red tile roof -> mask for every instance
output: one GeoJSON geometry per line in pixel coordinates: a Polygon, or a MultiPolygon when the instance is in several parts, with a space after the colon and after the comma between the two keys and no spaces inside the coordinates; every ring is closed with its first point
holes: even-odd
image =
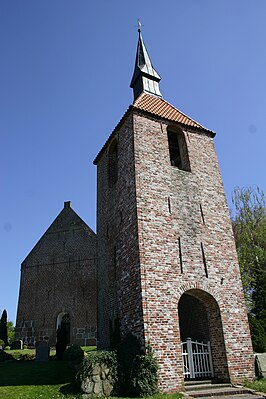
{"type": "Polygon", "coordinates": [[[202,130],[202,131],[209,132],[214,138],[215,133],[207,129],[180,111],[172,105],[163,99],[159,97],[145,93],[142,93],[128,109],[125,113],[122,118],[116,126],[98,154],[93,162],[96,165],[99,159],[103,152],[106,148],[110,140],[121,125],[130,111],[134,109],[146,112],[152,115],[158,116],[171,121],[177,122],[183,125],[202,130]]]}
{"type": "Polygon", "coordinates": [[[136,108],[166,119],[181,123],[181,124],[205,130],[209,130],[207,129],[183,113],[176,108],[172,105],[163,99],[146,93],[142,93],[136,100],[133,104],[133,108],[136,108]]]}

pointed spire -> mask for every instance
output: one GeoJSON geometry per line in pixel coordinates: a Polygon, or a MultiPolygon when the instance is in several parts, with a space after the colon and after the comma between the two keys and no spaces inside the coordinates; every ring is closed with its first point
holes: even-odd
{"type": "Polygon", "coordinates": [[[141,24],[138,19],[138,30],[139,36],[136,56],[135,67],[133,75],[130,86],[134,92],[134,102],[142,92],[150,93],[159,97],[162,97],[159,86],[160,77],[153,67],[147,51],[145,46],[143,40],[141,33],[141,24]]]}

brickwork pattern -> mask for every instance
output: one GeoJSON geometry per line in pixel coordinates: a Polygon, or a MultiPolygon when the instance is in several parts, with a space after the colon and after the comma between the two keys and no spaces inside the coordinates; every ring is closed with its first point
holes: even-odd
{"type": "Polygon", "coordinates": [[[167,132],[167,127],[181,128],[178,124],[132,109],[109,140],[116,137],[118,144],[118,179],[116,185],[110,190],[107,183],[108,144],[98,160],[98,208],[99,266],[98,281],[100,293],[99,298],[99,339],[103,347],[110,345],[110,320],[119,317],[122,335],[132,331],[144,344],[151,343],[159,360],[160,367],[160,389],[166,392],[175,391],[183,386],[183,372],[178,308],[180,299],[183,294],[191,295],[203,304],[206,310],[216,376],[221,379],[238,383],[253,376],[253,356],[237,258],[229,214],[211,133],[189,128],[183,132],[186,142],[191,172],[180,170],[170,165],[167,132]],[[111,261],[114,246],[116,255],[115,263],[111,261]]]}
{"type": "Polygon", "coordinates": [[[70,343],[82,345],[96,345],[97,326],[96,316],[96,235],[73,210],[67,201],[64,208],[30,253],[22,263],[20,289],[16,326],[16,339],[22,339],[27,345],[34,345],[36,341],[47,340],[53,346],[56,342],[57,315],[67,312],[70,316],[70,343]]]}
{"type": "Polygon", "coordinates": [[[121,331],[133,331],[144,343],[142,311],[141,285],[139,269],[137,214],[135,196],[134,154],[132,130],[132,120],[130,116],[121,127],[114,138],[118,143],[118,179],[116,184],[109,188],[108,179],[108,152],[112,142],[105,153],[100,159],[97,168],[98,184],[97,207],[98,266],[98,341],[99,348],[109,348],[111,331],[114,327],[115,320],[119,317],[121,324],[121,331]]]}

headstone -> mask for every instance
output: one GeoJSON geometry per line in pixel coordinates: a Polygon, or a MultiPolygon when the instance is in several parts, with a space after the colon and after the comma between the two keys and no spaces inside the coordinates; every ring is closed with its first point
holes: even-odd
{"type": "Polygon", "coordinates": [[[36,361],[38,361],[47,362],[49,359],[50,348],[47,341],[39,341],[35,343],[36,353],[36,361]]]}
{"type": "Polygon", "coordinates": [[[15,340],[11,345],[11,349],[14,350],[22,350],[23,348],[23,341],[21,340],[15,340]]]}
{"type": "Polygon", "coordinates": [[[257,353],[255,356],[255,360],[257,363],[257,373],[259,376],[266,377],[266,353],[257,353]]]}

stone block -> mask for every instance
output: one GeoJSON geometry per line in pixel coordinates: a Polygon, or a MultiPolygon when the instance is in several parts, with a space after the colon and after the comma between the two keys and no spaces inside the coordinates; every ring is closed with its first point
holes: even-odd
{"type": "Polygon", "coordinates": [[[94,395],[101,396],[103,394],[102,383],[100,380],[99,382],[95,382],[93,392],[96,394],[94,395]]]}
{"type": "Polygon", "coordinates": [[[110,396],[113,389],[113,385],[109,382],[111,381],[106,380],[105,379],[102,383],[103,392],[105,396],[110,396]]]}
{"type": "Polygon", "coordinates": [[[262,376],[262,377],[266,378],[266,353],[258,353],[255,355],[256,367],[258,376],[262,376]]]}
{"type": "Polygon", "coordinates": [[[81,388],[82,392],[89,394],[91,394],[93,391],[94,386],[94,382],[87,378],[85,378],[81,383],[81,388]]]}
{"type": "Polygon", "coordinates": [[[36,353],[36,361],[42,362],[46,362],[49,360],[50,348],[47,342],[48,341],[39,341],[35,343],[36,353]]]}
{"type": "Polygon", "coordinates": [[[17,341],[13,341],[13,343],[11,345],[11,349],[14,350],[19,350],[23,349],[23,341],[21,340],[15,340],[17,341]]]}

